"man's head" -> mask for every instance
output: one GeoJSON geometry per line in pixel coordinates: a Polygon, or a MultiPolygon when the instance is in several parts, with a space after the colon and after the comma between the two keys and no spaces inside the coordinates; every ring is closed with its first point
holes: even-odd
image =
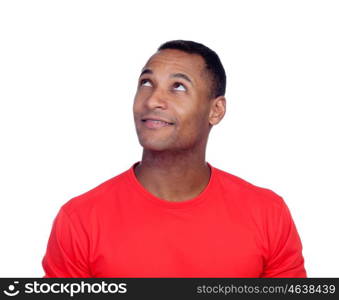
{"type": "Polygon", "coordinates": [[[225,99],[226,75],[219,58],[215,52],[201,44],[190,41],[179,40],[165,43],[159,47],[157,52],[150,58],[142,70],[139,81],[133,107],[135,124],[140,144],[146,149],[157,151],[178,151],[193,150],[200,146],[204,149],[206,145],[210,129],[222,119],[225,113],[225,99]]]}

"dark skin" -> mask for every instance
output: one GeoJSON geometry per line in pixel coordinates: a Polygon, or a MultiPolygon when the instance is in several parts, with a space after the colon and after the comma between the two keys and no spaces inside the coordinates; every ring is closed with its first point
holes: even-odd
{"type": "Polygon", "coordinates": [[[166,49],[157,52],[150,58],[142,70],[133,106],[134,120],[139,141],[143,148],[141,163],[136,166],[134,171],[139,182],[152,194],[162,199],[170,201],[184,201],[194,198],[204,190],[209,181],[210,175],[210,169],[205,160],[205,154],[209,133],[212,127],[221,121],[224,116],[226,108],[225,96],[211,97],[211,78],[205,67],[204,59],[199,55],[186,53],[180,50],[166,49]],[[157,122],[153,120],[162,120],[168,123],[157,122]]]}

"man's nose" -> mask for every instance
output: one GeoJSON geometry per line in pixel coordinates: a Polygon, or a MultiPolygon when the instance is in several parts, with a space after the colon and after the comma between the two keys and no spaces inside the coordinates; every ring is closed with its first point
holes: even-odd
{"type": "Polygon", "coordinates": [[[146,106],[151,110],[157,108],[167,109],[167,96],[164,90],[158,87],[154,89],[153,90],[153,91],[146,100],[145,103],[146,106]]]}

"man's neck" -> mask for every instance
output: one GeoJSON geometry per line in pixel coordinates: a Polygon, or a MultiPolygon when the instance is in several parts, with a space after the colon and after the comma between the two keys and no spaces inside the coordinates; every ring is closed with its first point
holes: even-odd
{"type": "Polygon", "coordinates": [[[136,166],[134,171],[138,180],[149,192],[158,197],[170,201],[174,201],[176,202],[191,199],[200,194],[208,184],[211,170],[205,161],[205,153],[188,153],[183,151],[179,152],[159,151],[154,151],[144,150],[141,163],[136,166]]]}

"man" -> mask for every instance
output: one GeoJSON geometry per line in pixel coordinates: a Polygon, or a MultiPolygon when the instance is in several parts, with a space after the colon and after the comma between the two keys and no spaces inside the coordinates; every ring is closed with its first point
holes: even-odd
{"type": "Polygon", "coordinates": [[[225,97],[226,77],[224,69],[216,53],[204,45],[190,41],[177,40],[164,43],[148,61],[141,72],[133,106],[134,120],[139,141],[143,149],[142,160],[123,173],[105,182],[84,194],[72,199],[61,208],[54,222],[43,264],[46,277],[306,277],[302,253],[302,245],[290,213],[283,199],[272,191],[255,186],[235,176],[213,167],[205,161],[206,145],[211,128],[222,120],[225,113],[225,97]]]}

